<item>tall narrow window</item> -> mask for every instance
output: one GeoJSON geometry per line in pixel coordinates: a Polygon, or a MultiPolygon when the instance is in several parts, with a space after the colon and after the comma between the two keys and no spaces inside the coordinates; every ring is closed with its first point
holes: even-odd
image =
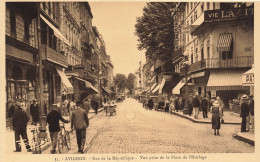
{"type": "Polygon", "coordinates": [[[24,39],[25,34],[24,21],[21,15],[17,15],[16,18],[16,29],[17,39],[21,41],[25,40],[24,39]]]}
{"type": "Polygon", "coordinates": [[[201,60],[204,60],[204,48],[202,46],[201,51],[201,60]]]}
{"type": "Polygon", "coordinates": [[[215,10],[215,2],[213,2],[213,10],[215,10]]]}
{"type": "Polygon", "coordinates": [[[10,15],[10,10],[6,8],[6,12],[5,23],[6,21],[5,26],[5,34],[9,36],[10,36],[11,30],[10,15]]]}

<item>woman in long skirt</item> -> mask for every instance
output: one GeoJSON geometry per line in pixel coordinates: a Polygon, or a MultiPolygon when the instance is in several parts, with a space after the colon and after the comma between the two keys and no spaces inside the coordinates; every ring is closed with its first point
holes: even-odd
{"type": "Polygon", "coordinates": [[[215,100],[213,103],[213,105],[210,110],[210,111],[212,114],[212,129],[214,129],[214,135],[219,135],[220,124],[221,112],[220,106],[218,100],[215,100]]]}

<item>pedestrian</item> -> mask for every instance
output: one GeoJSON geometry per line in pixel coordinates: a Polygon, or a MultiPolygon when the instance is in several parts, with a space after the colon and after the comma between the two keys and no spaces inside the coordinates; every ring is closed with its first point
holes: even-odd
{"type": "Polygon", "coordinates": [[[213,102],[213,106],[211,106],[210,111],[212,114],[212,120],[211,118],[212,124],[212,129],[214,129],[214,135],[219,135],[220,124],[221,112],[220,106],[218,100],[216,100],[213,102]]]}
{"type": "Polygon", "coordinates": [[[95,114],[99,113],[98,112],[98,100],[97,96],[93,96],[91,100],[91,105],[94,110],[95,110],[95,114]]]}
{"type": "Polygon", "coordinates": [[[249,115],[251,126],[251,127],[254,131],[254,100],[253,95],[250,95],[249,98],[250,99],[249,102],[249,115]]]}
{"type": "Polygon", "coordinates": [[[13,123],[12,122],[16,108],[13,100],[10,101],[10,106],[8,110],[8,118],[9,122],[10,130],[13,130],[13,123]]]}
{"type": "Polygon", "coordinates": [[[242,117],[241,128],[241,132],[245,132],[248,131],[246,126],[246,121],[249,115],[249,106],[247,102],[246,101],[248,97],[247,95],[242,95],[241,99],[242,101],[241,108],[241,112],[240,117],[242,117]]]}
{"type": "Polygon", "coordinates": [[[178,110],[180,110],[179,104],[178,100],[179,101],[178,97],[176,96],[174,100],[175,108],[175,109],[178,113],[178,110]]]}
{"type": "Polygon", "coordinates": [[[196,94],[193,99],[192,101],[192,105],[194,110],[194,118],[197,119],[198,119],[199,108],[200,106],[200,101],[198,95],[199,94],[196,94]]]}
{"type": "Polygon", "coordinates": [[[52,110],[47,116],[47,122],[49,126],[50,137],[51,139],[52,146],[52,150],[50,152],[53,154],[57,153],[56,152],[56,146],[57,142],[58,134],[60,130],[59,120],[60,121],[61,121],[65,123],[68,123],[69,121],[64,119],[61,114],[61,113],[58,112],[58,109],[57,104],[53,104],[52,106],[52,110]]]}
{"type": "Polygon", "coordinates": [[[66,97],[63,103],[64,109],[64,115],[68,115],[69,113],[68,108],[67,108],[69,100],[68,102],[67,98],[66,97]]]}
{"type": "Polygon", "coordinates": [[[201,101],[201,106],[203,113],[203,118],[208,118],[207,114],[208,104],[208,100],[205,94],[201,101]]]}
{"type": "MultiPolygon", "coordinates": [[[[88,114],[91,107],[91,103],[90,105],[91,101],[89,97],[86,97],[83,101],[83,107],[84,109],[87,113],[88,114]]],[[[107,98],[105,103],[104,101],[104,105],[106,105],[107,101],[107,98]]]]}
{"type": "Polygon", "coordinates": [[[151,111],[152,110],[154,105],[153,100],[150,96],[150,99],[148,101],[148,107],[151,111]]]}
{"type": "Polygon", "coordinates": [[[22,138],[28,152],[30,152],[32,151],[30,147],[28,138],[27,133],[27,124],[29,120],[29,118],[25,110],[23,109],[26,108],[22,106],[24,106],[23,103],[17,102],[16,104],[17,108],[14,113],[13,120],[13,128],[15,132],[15,142],[16,150],[13,152],[21,152],[21,145],[20,136],[22,136],[22,138]]]}
{"type": "Polygon", "coordinates": [[[39,121],[39,115],[40,115],[39,111],[39,107],[36,101],[36,99],[34,99],[32,104],[30,106],[30,113],[32,117],[32,121],[31,125],[36,125],[39,121]]]}
{"type": "Polygon", "coordinates": [[[86,111],[81,107],[81,103],[82,102],[78,101],[76,103],[76,110],[74,110],[72,114],[71,124],[71,128],[73,131],[73,127],[76,131],[77,141],[78,148],[78,152],[83,153],[86,137],[86,129],[89,125],[89,120],[86,111]]]}
{"type": "Polygon", "coordinates": [[[169,108],[172,115],[172,112],[176,113],[175,112],[175,107],[174,98],[171,97],[170,100],[170,104],[169,108]]]}
{"type": "Polygon", "coordinates": [[[188,107],[189,113],[189,115],[190,117],[193,111],[192,100],[192,96],[191,94],[187,100],[186,98],[186,103],[188,107]]]}
{"type": "Polygon", "coordinates": [[[69,105],[70,105],[70,109],[69,107],[70,111],[70,119],[71,121],[72,113],[76,108],[76,106],[73,100],[72,99],[69,105]]]}
{"type": "Polygon", "coordinates": [[[223,117],[224,115],[224,110],[223,112],[224,108],[224,104],[220,97],[218,96],[215,98],[218,100],[219,104],[222,114],[223,117]]]}
{"type": "Polygon", "coordinates": [[[170,102],[167,97],[164,104],[165,112],[165,113],[169,112],[169,111],[170,102]]]}

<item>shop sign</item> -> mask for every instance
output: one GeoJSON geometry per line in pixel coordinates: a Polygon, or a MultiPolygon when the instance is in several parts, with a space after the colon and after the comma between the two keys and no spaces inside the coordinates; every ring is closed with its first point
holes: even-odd
{"type": "Polygon", "coordinates": [[[223,21],[230,20],[245,18],[253,18],[254,16],[254,7],[252,6],[248,7],[245,7],[235,8],[227,10],[209,10],[204,12],[204,21],[207,22],[223,21]]]}
{"type": "Polygon", "coordinates": [[[244,74],[243,77],[243,84],[254,84],[254,74],[252,73],[248,73],[250,74],[244,74]]]}

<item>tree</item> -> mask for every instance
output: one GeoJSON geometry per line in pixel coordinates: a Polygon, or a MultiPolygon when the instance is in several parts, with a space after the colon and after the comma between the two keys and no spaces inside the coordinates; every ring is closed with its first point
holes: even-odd
{"type": "Polygon", "coordinates": [[[174,37],[173,22],[172,13],[171,11],[175,3],[176,2],[152,2],[146,4],[148,5],[143,8],[143,16],[137,18],[137,22],[135,26],[136,30],[135,34],[139,37],[138,40],[139,44],[138,45],[138,49],[141,50],[146,50],[146,56],[147,56],[152,59],[168,59],[172,57],[174,46],[174,37]]]}
{"type": "Polygon", "coordinates": [[[135,87],[135,80],[136,76],[134,74],[130,73],[128,76],[127,81],[126,79],[126,84],[128,91],[129,89],[130,94],[132,94],[135,87]]]}
{"type": "Polygon", "coordinates": [[[124,92],[124,91],[126,87],[126,75],[122,74],[116,74],[116,76],[114,78],[115,85],[117,88],[119,93],[120,92],[124,92]]]}

